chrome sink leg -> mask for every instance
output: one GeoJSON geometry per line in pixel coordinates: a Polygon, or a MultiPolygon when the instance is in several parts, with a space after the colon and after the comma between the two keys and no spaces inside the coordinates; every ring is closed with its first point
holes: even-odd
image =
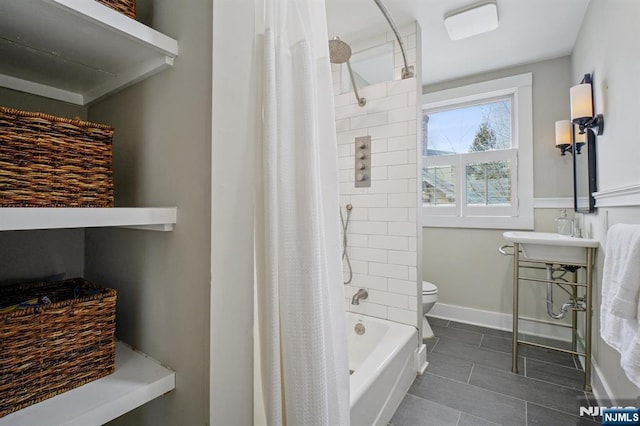
{"type": "Polygon", "coordinates": [[[513,272],[513,310],[512,343],[512,373],[518,373],[518,367],[517,363],[518,359],[518,321],[519,277],[519,243],[513,243],[514,247],[513,272]]]}

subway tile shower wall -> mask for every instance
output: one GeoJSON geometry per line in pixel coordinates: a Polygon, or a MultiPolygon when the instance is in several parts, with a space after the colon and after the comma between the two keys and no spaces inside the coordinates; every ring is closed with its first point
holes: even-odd
{"type": "MultiPolygon", "coordinates": [[[[366,98],[367,104],[363,107],[358,106],[353,92],[340,93],[341,79],[340,65],[332,65],[334,85],[340,181],[341,205],[344,213],[346,204],[352,203],[351,221],[347,237],[353,274],[353,281],[345,287],[345,305],[347,310],[416,326],[417,316],[417,230],[416,226],[417,196],[417,149],[418,85],[415,78],[400,80],[402,61],[399,45],[395,42],[395,59],[394,80],[373,85],[359,89],[360,95],[366,98]],[[371,136],[371,187],[356,189],[354,179],[354,139],[361,136],[371,136]],[[357,306],[350,303],[351,297],[361,288],[366,288],[370,296],[357,306]]],[[[416,26],[409,26],[400,29],[410,65],[416,65],[416,26]]],[[[393,33],[389,32],[367,40],[352,43],[353,50],[357,51],[376,46],[387,41],[395,41],[393,33]]]]}

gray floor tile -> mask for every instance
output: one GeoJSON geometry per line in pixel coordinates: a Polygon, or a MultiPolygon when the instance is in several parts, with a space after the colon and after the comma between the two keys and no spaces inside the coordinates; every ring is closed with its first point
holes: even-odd
{"type": "Polygon", "coordinates": [[[444,327],[432,325],[432,329],[436,337],[443,337],[449,339],[453,339],[462,341],[466,343],[472,344],[478,346],[482,338],[482,334],[465,330],[448,327],[444,327]]]}
{"type": "Polygon", "coordinates": [[[582,364],[581,359],[585,357],[581,356],[578,356],[574,355],[573,358],[575,366],[578,370],[584,371],[584,368],[582,364]]]}
{"type": "MultiPolygon", "coordinates": [[[[580,398],[579,405],[582,407],[593,407],[598,406],[600,405],[593,394],[594,393],[588,392],[584,392],[584,398],[580,398]]],[[[602,417],[598,416],[592,419],[598,422],[601,422],[601,418],[602,417]]],[[[635,404],[629,404],[629,406],[634,406],[637,404],[633,403],[635,404]]],[[[626,406],[627,404],[622,403],[624,404],[619,404],[622,406],[626,406]]],[[[606,406],[606,403],[602,404],[606,406]]]]}
{"type": "Polygon", "coordinates": [[[429,373],[466,383],[467,382],[473,366],[473,363],[454,357],[437,353],[431,353],[427,355],[428,366],[426,371],[429,373]]]}
{"type": "Polygon", "coordinates": [[[593,406],[598,405],[598,403],[593,393],[589,392],[585,392],[585,399],[583,402],[586,404],[595,405],[593,406]]]}
{"type": "MultiPolygon", "coordinates": [[[[579,407],[588,405],[587,397],[593,398],[592,394],[583,392],[583,375],[571,355],[522,345],[519,349],[519,375],[511,375],[511,333],[504,331],[439,319],[430,317],[430,322],[437,337],[424,340],[427,346],[429,366],[426,374],[417,378],[411,388],[410,393],[394,416],[398,425],[449,424],[450,418],[447,414],[441,421],[438,414],[434,423],[424,423],[434,417],[431,413],[447,413],[442,411],[443,406],[448,407],[449,414],[459,412],[458,426],[487,426],[501,424],[510,426],[520,424],[552,426],[577,425],[585,426],[599,424],[598,419],[579,418],[579,407]],[[524,377],[524,365],[522,356],[526,357],[528,377],[524,377]],[[473,344],[482,332],[481,345],[473,344]],[[471,374],[470,384],[466,383],[470,370],[471,374]],[[527,412],[523,413],[526,400],[527,412]],[[424,416],[425,406],[429,414],[424,416]]],[[[534,336],[521,335],[519,339],[568,348],[570,343],[552,341],[534,336]]]]}
{"type": "Polygon", "coordinates": [[[398,409],[391,420],[390,425],[395,426],[456,426],[460,415],[459,411],[450,408],[415,396],[408,393],[401,403],[398,409]]]}
{"type": "MultiPolygon", "coordinates": [[[[553,350],[529,346],[524,345],[520,345],[518,351],[518,355],[521,356],[558,364],[567,367],[575,367],[572,355],[555,351],[553,350]]],[[[499,337],[485,335],[480,346],[483,348],[507,353],[511,355],[512,349],[512,343],[511,339],[497,338],[499,337]]]]}
{"type": "Polygon", "coordinates": [[[571,350],[572,348],[571,342],[563,341],[552,339],[537,336],[529,335],[521,335],[521,340],[525,340],[525,341],[543,344],[550,346],[558,347],[571,350]]]}
{"type": "Polygon", "coordinates": [[[439,338],[435,337],[427,339],[425,339],[423,340],[426,346],[427,350],[427,352],[432,352],[432,351],[437,344],[439,340],[439,338]]]}
{"type": "MultiPolygon", "coordinates": [[[[507,371],[511,371],[511,354],[499,352],[472,345],[456,340],[441,338],[432,353],[437,353],[454,357],[470,362],[490,367],[507,371]]],[[[519,368],[521,372],[523,365],[521,357],[519,360],[519,368]]],[[[485,340],[488,336],[484,336],[485,340]]]]}
{"type": "Polygon", "coordinates": [[[509,425],[524,425],[526,421],[525,416],[525,402],[505,395],[479,388],[427,373],[417,378],[410,389],[410,393],[417,396],[474,416],[500,424],[509,425]]]}
{"type": "Polygon", "coordinates": [[[571,415],[535,404],[527,402],[527,422],[528,426],[552,426],[550,425],[567,426],[577,425],[584,426],[592,426],[600,424],[590,419],[571,415]]]}
{"type": "Polygon", "coordinates": [[[428,321],[431,326],[435,325],[438,326],[447,327],[451,321],[447,320],[438,318],[427,315],[427,317],[428,321]]]}
{"type": "Polygon", "coordinates": [[[457,426],[495,426],[499,424],[470,415],[466,413],[461,413],[460,419],[457,426]]]}
{"type": "Polygon", "coordinates": [[[556,384],[561,386],[565,386],[580,390],[584,389],[584,372],[573,368],[569,368],[550,363],[542,362],[531,358],[527,358],[526,363],[526,376],[528,377],[537,379],[556,384]]]}
{"type": "Polygon", "coordinates": [[[453,328],[466,330],[489,335],[503,338],[510,339],[512,334],[510,331],[499,330],[480,326],[452,321],[449,322],[449,327],[453,328]]]}
{"type": "Polygon", "coordinates": [[[571,414],[575,414],[579,412],[580,403],[579,398],[584,396],[583,392],[578,390],[562,387],[506,372],[496,370],[477,365],[473,369],[469,383],[472,385],[552,408],[571,414]]]}

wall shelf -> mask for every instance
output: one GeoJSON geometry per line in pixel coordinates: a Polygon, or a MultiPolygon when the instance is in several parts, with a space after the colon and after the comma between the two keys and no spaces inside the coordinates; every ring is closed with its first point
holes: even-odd
{"type": "Polygon", "coordinates": [[[0,426],[11,425],[37,425],[42,423],[71,426],[101,425],[170,391],[175,389],[175,372],[162,366],[156,361],[139,352],[135,351],[123,342],[116,342],[116,371],[110,375],[21,410],[0,418],[0,426]]]}
{"type": "Polygon", "coordinates": [[[113,10],[95,1],[77,0],[32,0],[28,1],[0,0],[0,55],[3,59],[0,63],[0,86],[75,104],[86,105],[144,79],[173,65],[174,59],[178,54],[177,41],[113,10]]]}
{"type": "Polygon", "coordinates": [[[105,227],[122,227],[160,231],[171,231],[176,222],[177,214],[177,208],[173,207],[151,208],[125,208],[118,207],[114,208],[0,208],[0,231],[76,228],[105,227]]]}

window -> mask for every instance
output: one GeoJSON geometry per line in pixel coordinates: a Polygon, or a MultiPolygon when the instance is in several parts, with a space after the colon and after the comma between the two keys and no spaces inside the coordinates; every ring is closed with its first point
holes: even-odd
{"type": "Polygon", "coordinates": [[[423,95],[422,197],[424,226],[532,229],[533,225],[533,179],[531,73],[423,95]]]}

